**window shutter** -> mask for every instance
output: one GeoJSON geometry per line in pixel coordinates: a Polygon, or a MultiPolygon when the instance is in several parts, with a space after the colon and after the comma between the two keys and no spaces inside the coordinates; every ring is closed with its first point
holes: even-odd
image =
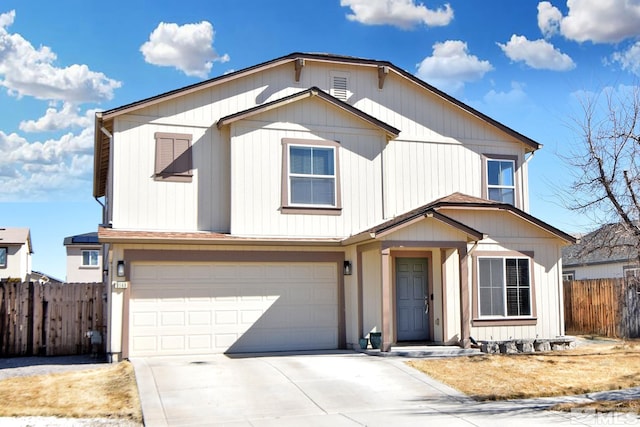
{"type": "Polygon", "coordinates": [[[155,133],[156,145],[156,153],[155,174],[156,180],[182,181],[187,182],[191,181],[192,159],[191,145],[192,135],[187,134],[155,133]]]}

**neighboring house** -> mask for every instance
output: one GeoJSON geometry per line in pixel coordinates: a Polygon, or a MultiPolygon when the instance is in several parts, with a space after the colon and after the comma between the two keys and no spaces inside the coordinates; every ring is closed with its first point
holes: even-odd
{"type": "Polygon", "coordinates": [[[575,239],[529,214],[528,161],[541,145],[438,90],[389,62],[323,54],[296,53],[95,115],[94,197],[104,197],[106,224],[99,228],[99,241],[108,245],[109,314],[107,348],[112,361],[131,356],[351,348],[372,331],[382,332],[383,350],[398,342],[429,342],[469,345],[470,340],[554,337],[564,334],[561,272],[561,247],[575,239]]]}
{"type": "Polygon", "coordinates": [[[98,232],[92,232],[79,235],[66,237],[64,241],[67,257],[66,282],[71,283],[81,283],[102,282],[103,278],[102,259],[102,245],[98,242],[98,232]]]}
{"type": "Polygon", "coordinates": [[[27,281],[43,285],[52,284],[61,284],[65,282],[53,277],[37,271],[32,271],[27,277],[27,281]]]}
{"type": "Polygon", "coordinates": [[[605,278],[640,277],[640,266],[636,244],[636,240],[625,228],[621,223],[605,225],[596,230],[581,237],[577,243],[563,248],[563,280],[580,280],[605,278]]]}
{"type": "Polygon", "coordinates": [[[0,280],[14,279],[24,283],[31,273],[32,264],[31,257],[33,253],[31,237],[29,228],[0,228],[0,280]]]}

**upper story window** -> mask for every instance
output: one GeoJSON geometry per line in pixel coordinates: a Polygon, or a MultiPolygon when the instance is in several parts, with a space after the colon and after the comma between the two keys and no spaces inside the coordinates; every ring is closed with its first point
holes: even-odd
{"type": "Polygon", "coordinates": [[[284,211],[291,208],[295,209],[297,213],[304,213],[299,209],[314,209],[313,213],[319,213],[318,210],[340,210],[338,142],[294,139],[284,139],[283,178],[282,203],[284,211]]]}
{"type": "Polygon", "coordinates": [[[98,261],[99,255],[99,251],[97,250],[82,250],[82,266],[85,267],[98,267],[99,265],[98,261]]]}
{"type": "Polygon", "coordinates": [[[502,159],[486,158],[486,198],[500,202],[515,205],[516,198],[515,181],[515,160],[507,159],[502,159]]]}
{"type": "Polygon", "coordinates": [[[509,317],[532,316],[532,296],[530,266],[530,258],[478,257],[478,301],[480,317],[509,317]]]}
{"type": "Polygon", "coordinates": [[[8,248],[6,247],[0,247],[0,268],[6,268],[7,264],[7,258],[8,248]]]}
{"type": "Polygon", "coordinates": [[[315,205],[335,207],[336,198],[335,152],[335,147],[305,147],[291,145],[289,149],[289,157],[290,203],[297,205],[315,205]]]}
{"type": "Polygon", "coordinates": [[[155,178],[157,180],[185,182],[191,182],[192,178],[192,158],[191,145],[192,135],[188,134],[164,133],[155,133],[156,147],[155,178]]]}

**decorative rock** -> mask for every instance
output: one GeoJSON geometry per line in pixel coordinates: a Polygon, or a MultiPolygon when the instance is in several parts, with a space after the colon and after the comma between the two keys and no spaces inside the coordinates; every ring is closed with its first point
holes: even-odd
{"type": "Polygon", "coordinates": [[[505,354],[513,354],[518,353],[518,350],[515,342],[513,341],[505,341],[507,342],[500,343],[499,347],[500,349],[500,353],[505,354]]]}
{"type": "Polygon", "coordinates": [[[534,352],[534,348],[533,341],[531,340],[516,340],[516,345],[518,352],[525,353],[529,353],[534,352]]]}
{"type": "Polygon", "coordinates": [[[535,341],[534,344],[534,348],[536,352],[540,352],[551,351],[551,346],[549,342],[547,341],[535,341]]]}
{"type": "Polygon", "coordinates": [[[483,353],[492,354],[499,353],[500,349],[498,343],[491,341],[487,341],[489,342],[482,342],[481,345],[481,350],[483,353]]]}

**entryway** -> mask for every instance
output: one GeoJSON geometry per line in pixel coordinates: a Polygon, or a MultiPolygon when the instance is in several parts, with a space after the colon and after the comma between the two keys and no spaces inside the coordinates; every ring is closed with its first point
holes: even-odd
{"type": "Polygon", "coordinates": [[[427,258],[396,258],[396,302],[397,324],[397,341],[430,341],[428,315],[430,299],[429,301],[427,258]]]}

